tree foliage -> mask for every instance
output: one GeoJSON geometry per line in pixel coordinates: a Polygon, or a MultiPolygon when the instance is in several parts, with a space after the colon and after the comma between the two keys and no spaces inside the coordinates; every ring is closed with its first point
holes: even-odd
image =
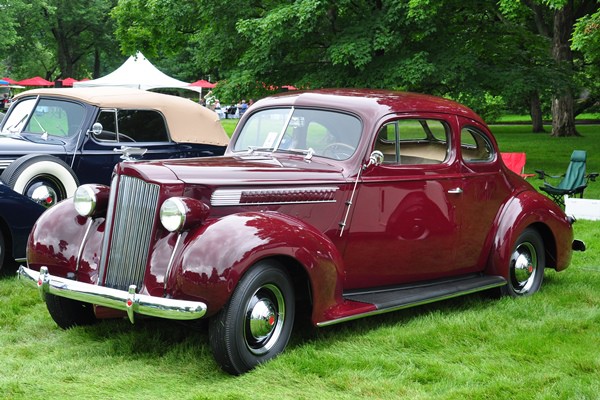
{"type": "Polygon", "coordinates": [[[542,115],[549,113],[553,100],[568,92],[575,100],[585,87],[588,101],[574,101],[572,115],[593,103],[600,89],[597,84],[599,37],[598,0],[231,0],[227,2],[208,0],[0,0],[7,12],[0,17],[6,19],[7,33],[0,43],[7,51],[7,67],[31,69],[34,64],[50,77],[69,72],[96,76],[123,62],[123,56],[141,51],[162,70],[182,80],[208,79],[219,82],[218,95],[228,101],[263,95],[286,84],[302,88],[337,87],[360,87],[387,88],[424,92],[456,98],[491,119],[500,111],[529,112],[542,130],[542,115]],[[565,17],[562,25],[555,24],[560,13],[565,17]],[[562,42],[557,42],[557,25],[560,29],[562,42]],[[558,50],[567,57],[558,61],[558,50]],[[572,36],[574,52],[568,47],[572,36]]]}
{"type": "Polygon", "coordinates": [[[116,47],[113,32],[114,23],[109,16],[109,12],[116,4],[116,0],[4,0],[10,4],[4,7],[11,10],[7,18],[11,21],[4,26],[14,27],[3,48],[6,73],[18,77],[28,77],[34,75],[41,75],[48,79],[54,79],[59,77],[92,75],[97,62],[102,57],[110,69],[113,65],[116,47]]]}

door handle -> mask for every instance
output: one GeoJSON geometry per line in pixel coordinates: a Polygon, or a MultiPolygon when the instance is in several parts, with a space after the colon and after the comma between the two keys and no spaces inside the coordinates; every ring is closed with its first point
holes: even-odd
{"type": "Polygon", "coordinates": [[[463,192],[464,191],[460,188],[455,188],[448,190],[448,193],[451,194],[462,194],[463,192]]]}

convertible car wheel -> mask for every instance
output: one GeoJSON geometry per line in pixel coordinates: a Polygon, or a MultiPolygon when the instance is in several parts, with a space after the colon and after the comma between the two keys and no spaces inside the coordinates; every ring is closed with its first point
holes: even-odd
{"type": "Polygon", "coordinates": [[[17,192],[26,196],[46,207],[52,206],[57,202],[65,199],[73,195],[78,185],[78,179],[68,165],[61,160],[53,156],[32,154],[20,158],[11,163],[5,170],[0,177],[3,182],[17,192]]]}
{"type": "Polygon", "coordinates": [[[272,262],[261,262],[255,266],[241,279],[228,304],[215,316],[211,318],[209,326],[209,339],[215,359],[225,371],[236,375],[249,371],[257,365],[273,358],[284,350],[290,337],[295,315],[293,289],[289,276],[279,264],[272,262]]]}
{"type": "Polygon", "coordinates": [[[515,297],[529,295],[538,291],[542,283],[544,275],[545,259],[544,247],[542,239],[538,233],[533,229],[529,228],[521,233],[516,242],[510,259],[509,268],[509,281],[507,286],[505,286],[505,294],[515,297]]]}
{"type": "Polygon", "coordinates": [[[96,318],[94,313],[92,304],[82,302],[50,294],[46,294],[45,299],[48,310],[51,316],[58,326],[64,329],[68,329],[77,326],[93,325],[96,322],[96,318]]]}

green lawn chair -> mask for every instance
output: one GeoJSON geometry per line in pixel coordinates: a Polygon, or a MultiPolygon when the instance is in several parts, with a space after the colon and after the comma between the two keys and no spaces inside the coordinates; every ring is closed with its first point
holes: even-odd
{"type": "Polygon", "coordinates": [[[564,208],[564,195],[573,196],[579,195],[582,199],[584,190],[587,186],[589,181],[594,181],[599,174],[595,173],[586,174],[586,151],[580,150],[576,150],[572,153],[570,162],[565,175],[555,176],[546,174],[543,170],[535,170],[538,174],[538,178],[544,180],[543,186],[540,186],[540,189],[545,192],[558,204],[564,208]],[[562,180],[555,186],[546,181],[547,177],[558,179],[562,177],[562,180]]]}

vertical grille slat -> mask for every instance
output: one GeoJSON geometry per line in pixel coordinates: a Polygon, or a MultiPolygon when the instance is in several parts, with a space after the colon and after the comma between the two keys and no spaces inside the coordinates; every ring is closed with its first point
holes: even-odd
{"type": "Polygon", "coordinates": [[[110,205],[114,208],[114,213],[112,238],[108,248],[108,260],[106,264],[105,286],[122,290],[127,290],[130,284],[135,284],[139,290],[142,286],[146,264],[148,257],[159,193],[159,186],[145,182],[139,179],[126,176],[122,176],[119,184],[117,197],[115,203],[110,205]]]}

